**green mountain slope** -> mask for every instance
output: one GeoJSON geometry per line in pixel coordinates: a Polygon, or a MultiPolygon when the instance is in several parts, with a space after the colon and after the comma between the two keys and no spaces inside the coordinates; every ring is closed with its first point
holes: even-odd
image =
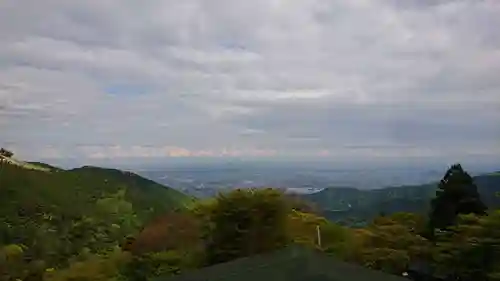
{"type": "MultiPolygon", "coordinates": [[[[382,213],[387,214],[391,214],[397,212],[403,212],[424,213],[428,212],[430,201],[434,196],[437,187],[437,183],[430,183],[421,185],[390,187],[373,190],[361,190],[353,188],[329,188],[313,194],[303,195],[303,198],[315,204],[323,213],[328,219],[342,223],[352,225],[362,224],[368,221],[382,213]]],[[[500,199],[497,195],[500,190],[500,175],[497,173],[475,176],[474,180],[477,186],[483,202],[491,208],[496,208],[500,207],[500,199]]]]}
{"type": "Polygon", "coordinates": [[[22,245],[28,255],[34,260],[42,260],[52,266],[63,266],[71,257],[75,257],[85,252],[98,253],[116,247],[129,235],[134,235],[144,223],[156,216],[175,209],[183,209],[187,204],[191,203],[193,199],[177,191],[141,177],[133,173],[118,170],[93,167],[86,167],[70,170],[64,170],[37,163],[38,166],[43,166],[44,170],[29,169],[19,165],[3,162],[0,167],[0,246],[12,244],[22,245]]]}
{"type": "Polygon", "coordinates": [[[45,166],[50,166],[45,164],[43,165],[36,165],[38,164],[42,164],[44,163],[31,162],[33,163],[28,162],[24,162],[17,159],[11,157],[7,157],[3,155],[0,155],[0,163],[15,165],[21,167],[25,169],[36,170],[40,171],[44,171],[46,172],[50,170],[45,166]]]}
{"type": "Polygon", "coordinates": [[[30,202],[45,211],[56,211],[67,214],[71,213],[84,214],[86,209],[91,207],[95,200],[108,196],[122,190],[126,190],[125,199],[131,203],[136,211],[143,217],[164,212],[176,208],[181,208],[193,199],[171,188],[166,187],[155,182],[141,177],[133,173],[112,169],[107,169],[95,167],[84,167],[71,170],[64,170],[54,167],[37,163],[36,165],[43,167],[51,172],[27,169],[17,165],[3,164],[0,171],[0,209],[3,214],[30,202]]]}
{"type": "Polygon", "coordinates": [[[62,171],[63,169],[44,163],[40,162],[27,162],[25,163],[31,164],[35,166],[36,166],[47,169],[50,171],[56,171],[54,170],[62,171]]]}
{"type": "Polygon", "coordinates": [[[126,199],[139,208],[139,211],[151,210],[156,214],[162,214],[169,210],[176,208],[181,208],[190,203],[194,199],[174,189],[167,187],[148,179],[142,177],[134,173],[113,169],[85,166],[85,167],[74,169],[67,172],[75,175],[81,180],[91,182],[102,189],[109,189],[111,193],[117,191],[117,188],[127,188],[126,199]]]}

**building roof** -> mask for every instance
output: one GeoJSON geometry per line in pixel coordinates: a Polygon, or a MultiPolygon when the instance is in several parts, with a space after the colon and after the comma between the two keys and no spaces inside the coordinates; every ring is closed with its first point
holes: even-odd
{"type": "Polygon", "coordinates": [[[408,281],[408,279],[401,277],[392,275],[343,262],[328,256],[320,251],[312,250],[296,246],[292,246],[272,253],[244,258],[208,267],[169,278],[161,278],[154,281],[269,281],[362,281],[408,281]]]}

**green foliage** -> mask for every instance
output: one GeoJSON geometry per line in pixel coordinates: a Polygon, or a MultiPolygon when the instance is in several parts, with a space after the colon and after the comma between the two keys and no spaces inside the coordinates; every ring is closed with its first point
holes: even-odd
{"type": "Polygon", "coordinates": [[[108,197],[96,200],[96,209],[97,217],[99,217],[111,227],[111,231],[118,234],[120,238],[132,233],[139,228],[140,222],[136,214],[133,209],[133,205],[127,201],[125,195],[127,190],[123,189],[108,197]]]}
{"type": "Polygon", "coordinates": [[[10,245],[5,249],[11,254],[15,248],[14,244],[23,247],[22,258],[4,260],[3,274],[22,279],[39,272],[33,264],[44,263],[44,268],[53,268],[56,273],[61,269],[88,260],[93,255],[107,253],[121,243],[127,236],[136,234],[142,224],[157,215],[175,209],[182,209],[185,203],[191,201],[189,197],[131,173],[114,170],[94,168],[84,168],[67,171],[51,167],[50,172],[27,169],[20,166],[3,163],[1,168],[0,185],[0,247],[10,245]]]}
{"type": "Polygon", "coordinates": [[[31,260],[27,259],[26,251],[26,247],[23,245],[10,244],[0,248],[0,280],[41,280],[45,266],[45,262],[40,260],[31,260]]]}
{"type": "Polygon", "coordinates": [[[28,164],[42,168],[48,170],[46,171],[59,172],[65,171],[62,169],[45,163],[39,162],[33,162],[29,161],[31,162],[25,162],[28,164]]]}
{"type": "MultiPolygon", "coordinates": [[[[302,198],[311,202],[320,210],[321,215],[332,221],[345,225],[353,227],[363,226],[375,218],[378,214],[383,213],[390,215],[397,212],[416,213],[421,215],[428,214],[431,209],[431,199],[435,197],[438,183],[431,183],[422,185],[410,185],[394,187],[390,187],[373,190],[361,190],[353,188],[332,187],[314,194],[302,195],[302,198]]],[[[491,209],[500,208],[500,197],[494,195],[500,191],[500,178],[496,173],[476,176],[472,178],[477,188],[483,202],[491,209]]]]}
{"type": "Polygon", "coordinates": [[[451,166],[439,184],[436,196],[432,201],[432,208],[429,219],[431,229],[438,228],[444,228],[454,224],[457,215],[473,213],[478,214],[484,214],[487,208],[481,200],[476,186],[473,181],[472,177],[466,172],[462,168],[460,164],[456,164],[451,166]]]}
{"type": "Polygon", "coordinates": [[[324,251],[340,259],[348,259],[348,257],[352,251],[353,240],[353,231],[348,228],[331,222],[322,217],[315,214],[307,213],[294,210],[289,216],[288,229],[288,234],[293,243],[316,248],[324,251]],[[319,245],[318,236],[318,226],[321,241],[321,245],[319,245]]]}
{"type": "MultiPolygon", "coordinates": [[[[290,197],[274,189],[251,190],[238,190],[203,201],[197,201],[132,173],[93,167],[87,167],[67,171],[37,163],[50,172],[25,169],[17,165],[3,164],[0,180],[0,280],[53,281],[73,280],[140,281],[171,276],[188,272],[196,268],[241,258],[248,262],[236,263],[230,267],[218,266],[211,272],[239,279],[250,266],[255,270],[265,268],[262,273],[266,278],[283,277],[286,281],[304,277],[317,278],[323,269],[332,266],[341,271],[346,268],[326,259],[301,257],[293,250],[266,257],[260,254],[275,251],[293,243],[324,252],[337,258],[371,268],[399,275],[408,268],[412,261],[424,259],[431,263],[437,274],[454,275],[466,280],[492,281],[500,279],[500,211],[493,211],[483,216],[473,215],[484,210],[478,197],[482,186],[493,186],[498,182],[498,175],[474,178],[480,188],[478,192],[473,180],[460,166],[452,166],[443,179],[433,205],[431,220],[434,225],[441,223],[449,227],[444,231],[438,232],[432,242],[423,237],[428,224],[422,214],[435,186],[392,190],[362,191],[350,189],[333,191],[310,197],[324,203],[335,202],[339,217],[349,214],[355,222],[364,222],[364,227],[350,228],[334,223],[317,213],[314,205],[307,204],[298,197],[290,197]],[[350,204],[358,211],[341,209],[350,204]],[[459,214],[472,213],[455,218],[451,209],[459,214]],[[321,246],[318,240],[318,226],[320,231],[321,246]],[[402,209],[416,212],[396,212],[402,209]],[[375,217],[377,213],[386,215],[375,217]]],[[[497,196],[484,197],[487,204],[496,204],[497,196]]],[[[493,194],[499,189],[491,188],[487,191],[493,194]]],[[[368,279],[375,275],[367,270],[368,279]]]]}
{"type": "Polygon", "coordinates": [[[195,255],[192,255],[198,253],[182,253],[175,251],[165,251],[161,252],[149,253],[133,257],[131,261],[122,272],[129,280],[139,281],[140,280],[149,280],[156,277],[164,277],[164,278],[186,272],[195,268],[200,267],[200,264],[195,255]]]}
{"type": "Polygon", "coordinates": [[[310,246],[314,247],[318,246],[317,231],[317,227],[320,226],[323,232],[325,227],[328,223],[326,219],[313,214],[301,212],[293,210],[288,218],[288,228],[287,232],[291,238],[292,242],[296,243],[310,246]]]}
{"type": "Polygon", "coordinates": [[[500,269],[500,211],[496,210],[485,216],[478,216],[473,214],[463,215],[459,216],[457,224],[446,231],[441,232],[436,235],[436,246],[433,252],[433,256],[437,271],[442,274],[451,274],[459,277],[463,280],[497,280],[500,269]]]}
{"type": "Polygon", "coordinates": [[[5,246],[4,246],[1,252],[2,253],[2,257],[6,259],[17,258],[21,257],[23,255],[24,251],[23,247],[19,245],[13,244],[5,246]]]}
{"type": "Polygon", "coordinates": [[[411,260],[418,259],[428,255],[430,244],[423,236],[419,235],[419,231],[424,227],[423,219],[417,215],[406,213],[397,213],[392,216],[376,218],[373,222],[364,229],[356,232],[355,236],[356,242],[352,247],[352,252],[348,259],[370,268],[382,270],[391,273],[400,275],[409,265],[411,260]]]}
{"type": "Polygon", "coordinates": [[[82,261],[72,262],[68,268],[60,270],[46,270],[44,277],[44,281],[59,281],[80,280],[84,281],[88,280],[99,281],[113,281],[124,280],[124,278],[121,274],[121,272],[131,257],[127,253],[123,253],[118,250],[116,250],[106,255],[93,255],[82,261]]]}
{"type": "Polygon", "coordinates": [[[291,210],[287,201],[281,192],[270,189],[263,189],[259,190],[237,190],[227,194],[220,194],[217,198],[215,204],[211,209],[211,213],[209,215],[210,223],[206,233],[207,249],[206,248],[207,262],[211,264],[222,262],[237,258],[270,251],[284,247],[289,241],[287,231],[287,218],[291,210]]]}

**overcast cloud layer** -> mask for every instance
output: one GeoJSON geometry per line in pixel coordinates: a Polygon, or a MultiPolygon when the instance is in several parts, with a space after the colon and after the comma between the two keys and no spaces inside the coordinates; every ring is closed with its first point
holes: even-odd
{"type": "Polygon", "coordinates": [[[290,157],[294,156],[342,159],[355,159],[427,157],[453,159],[500,157],[500,1],[348,0],[329,1],[319,0],[191,0],[153,1],[118,0],[80,1],[54,0],[2,0],[0,7],[0,145],[14,149],[20,156],[34,158],[77,157],[84,159],[139,157],[226,156],[290,157]]]}

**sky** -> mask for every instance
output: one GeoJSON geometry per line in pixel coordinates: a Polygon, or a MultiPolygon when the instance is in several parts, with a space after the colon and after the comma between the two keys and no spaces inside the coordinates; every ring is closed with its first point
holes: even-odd
{"type": "Polygon", "coordinates": [[[11,149],[21,158],[34,160],[75,158],[82,162],[187,159],[201,158],[322,159],[373,161],[420,159],[473,160],[500,159],[500,2],[493,0],[450,1],[396,0],[166,0],[162,1],[110,0],[1,0],[0,8],[0,146],[11,149]]]}

